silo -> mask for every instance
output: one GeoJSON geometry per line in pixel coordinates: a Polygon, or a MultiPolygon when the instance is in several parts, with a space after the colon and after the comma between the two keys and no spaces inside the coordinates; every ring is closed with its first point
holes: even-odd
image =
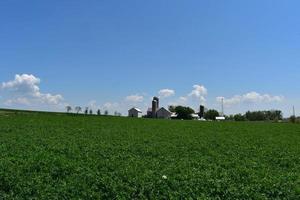
{"type": "Polygon", "coordinates": [[[154,98],[152,102],[152,117],[155,118],[157,109],[157,102],[154,98]]]}
{"type": "Polygon", "coordinates": [[[159,105],[159,98],[158,97],[154,97],[153,100],[156,100],[157,104],[156,108],[159,109],[160,108],[159,105]]]}
{"type": "Polygon", "coordinates": [[[202,105],[200,105],[199,117],[202,118],[204,117],[204,106],[202,105]]]}

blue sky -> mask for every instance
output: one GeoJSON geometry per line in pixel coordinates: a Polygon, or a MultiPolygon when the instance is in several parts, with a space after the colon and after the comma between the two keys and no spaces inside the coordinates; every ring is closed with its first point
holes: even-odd
{"type": "Polygon", "coordinates": [[[66,104],[87,106],[125,113],[129,107],[136,106],[146,109],[150,104],[150,98],[161,90],[162,102],[164,106],[171,104],[185,104],[197,108],[201,102],[210,108],[220,109],[219,97],[225,97],[225,114],[261,109],[283,109],[285,116],[290,116],[293,104],[300,111],[300,86],[299,82],[300,70],[300,26],[299,1],[254,0],[244,1],[233,0],[221,1],[210,0],[204,1],[158,0],[148,1],[130,0],[126,1],[96,0],[55,1],[12,0],[0,2],[0,82],[2,83],[0,91],[0,107],[52,110],[63,110],[66,104]],[[16,74],[21,75],[16,79],[16,74]]]}

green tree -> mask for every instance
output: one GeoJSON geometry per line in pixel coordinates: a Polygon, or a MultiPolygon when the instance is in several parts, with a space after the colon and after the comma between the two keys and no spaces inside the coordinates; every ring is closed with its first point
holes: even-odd
{"type": "Polygon", "coordinates": [[[188,120],[192,119],[191,113],[192,115],[194,112],[194,110],[192,108],[188,107],[180,106],[176,106],[175,109],[175,113],[177,114],[177,118],[180,119],[188,119],[188,120]]]}
{"type": "Polygon", "coordinates": [[[291,123],[296,123],[296,117],[293,115],[292,115],[289,120],[290,120],[291,123]]]}
{"type": "Polygon", "coordinates": [[[72,107],[70,106],[66,106],[67,113],[71,113],[69,112],[72,111],[72,107]]]}
{"type": "Polygon", "coordinates": [[[206,113],[205,111],[204,117],[205,119],[209,120],[213,120],[217,119],[215,118],[219,116],[219,112],[217,110],[212,109],[208,110],[206,113]]]}
{"type": "Polygon", "coordinates": [[[225,114],[225,119],[231,121],[235,120],[234,117],[234,115],[232,115],[226,116],[225,114]]]}
{"type": "Polygon", "coordinates": [[[83,109],[79,106],[77,106],[76,105],[75,110],[78,115],[82,110],[83,109]]]}
{"type": "Polygon", "coordinates": [[[175,110],[176,106],[170,105],[168,108],[169,111],[172,112],[177,112],[175,110]]]}
{"type": "Polygon", "coordinates": [[[86,107],[84,112],[86,116],[88,113],[89,109],[90,108],[86,107]]]}
{"type": "Polygon", "coordinates": [[[247,120],[252,121],[270,121],[268,120],[275,121],[282,120],[283,117],[282,112],[283,111],[277,110],[271,110],[267,111],[255,111],[251,112],[251,111],[246,112],[245,116],[247,120]]]}
{"type": "Polygon", "coordinates": [[[236,114],[235,116],[234,114],[234,120],[237,121],[245,121],[246,119],[244,115],[240,114],[236,114]]]}

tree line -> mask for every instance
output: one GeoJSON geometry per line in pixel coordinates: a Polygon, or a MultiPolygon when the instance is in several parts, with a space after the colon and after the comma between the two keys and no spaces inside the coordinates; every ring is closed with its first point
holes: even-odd
{"type": "Polygon", "coordinates": [[[244,114],[238,114],[227,116],[228,121],[229,120],[240,121],[276,121],[283,120],[283,115],[282,111],[278,110],[268,110],[266,111],[248,111],[244,114]]]}
{"type": "MultiPolygon", "coordinates": [[[[74,110],[76,114],[77,114],[93,115],[94,114],[93,110],[88,107],[85,107],[84,111],[82,108],[83,107],[77,106],[73,108],[75,109],[74,110]]],[[[107,110],[105,110],[103,114],[102,114],[100,109],[97,109],[96,114],[97,115],[105,115],[105,116],[109,115],[109,111],[107,110]]],[[[71,106],[66,106],[66,109],[67,113],[71,113],[73,109],[71,106]]],[[[115,111],[114,114],[114,116],[120,116],[123,115],[119,112],[115,111]]]]}
{"type": "MultiPolygon", "coordinates": [[[[238,114],[226,116],[227,115],[224,116],[226,120],[237,121],[276,121],[283,120],[283,115],[282,111],[278,110],[268,110],[264,111],[248,111],[244,114],[238,114]]],[[[201,117],[202,117],[207,120],[216,120],[216,117],[220,116],[220,114],[217,110],[213,109],[210,109],[205,111],[203,116],[200,116],[200,113],[196,113],[193,109],[189,107],[179,106],[169,106],[169,111],[175,113],[176,113],[177,117],[175,118],[180,119],[188,119],[186,120],[192,119],[192,114],[198,114],[200,118],[201,117]]]]}

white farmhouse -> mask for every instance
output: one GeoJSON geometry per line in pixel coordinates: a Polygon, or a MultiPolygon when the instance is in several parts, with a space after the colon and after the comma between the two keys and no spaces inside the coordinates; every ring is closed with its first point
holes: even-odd
{"type": "Polygon", "coordinates": [[[157,118],[170,119],[172,114],[172,113],[163,107],[161,107],[161,108],[157,110],[156,115],[157,118]]]}
{"type": "Polygon", "coordinates": [[[130,108],[132,109],[128,110],[128,116],[131,117],[142,117],[142,111],[140,109],[133,107],[135,108],[130,108]]]}

